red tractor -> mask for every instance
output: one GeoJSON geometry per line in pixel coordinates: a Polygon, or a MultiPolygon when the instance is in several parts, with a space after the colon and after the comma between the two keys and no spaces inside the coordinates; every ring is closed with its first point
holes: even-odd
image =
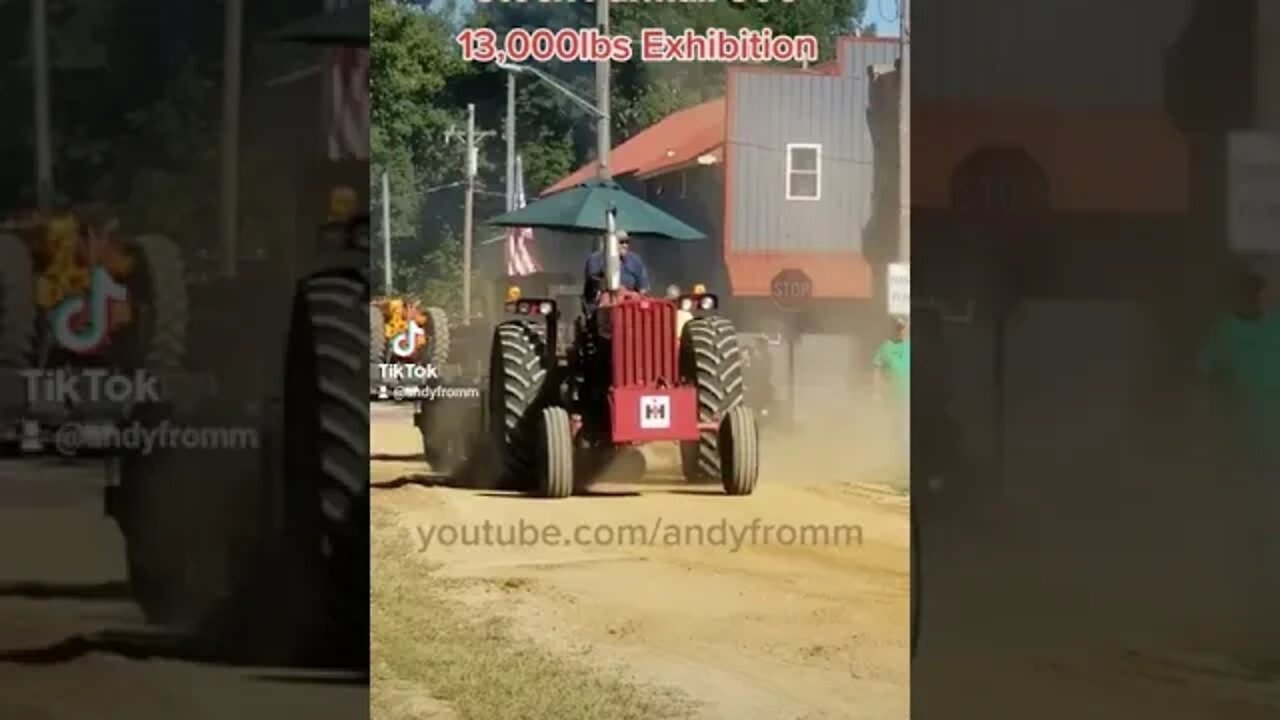
{"type": "Polygon", "coordinates": [[[513,298],[505,309],[518,317],[501,322],[494,330],[490,360],[489,431],[500,452],[506,482],[544,497],[564,498],[582,485],[617,452],[629,446],[653,442],[680,442],[684,476],[691,481],[720,481],[729,495],[749,495],[755,488],[759,470],[756,419],[743,402],[742,354],[734,327],[728,319],[714,314],[719,300],[712,294],[685,295],[674,299],[661,299],[619,289],[617,243],[610,233],[607,280],[598,308],[578,321],[572,346],[561,350],[555,330],[560,313],[555,301],[548,298],[513,298]],[[692,312],[694,316],[679,323],[678,314],[692,312]]]}

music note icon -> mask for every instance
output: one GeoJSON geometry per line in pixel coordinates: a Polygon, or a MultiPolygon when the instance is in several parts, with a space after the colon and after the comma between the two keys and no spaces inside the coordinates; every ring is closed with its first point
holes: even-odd
{"type": "Polygon", "coordinates": [[[391,349],[396,356],[403,358],[411,358],[416,355],[418,339],[425,336],[425,331],[416,321],[410,321],[406,330],[392,338],[391,349]]]}

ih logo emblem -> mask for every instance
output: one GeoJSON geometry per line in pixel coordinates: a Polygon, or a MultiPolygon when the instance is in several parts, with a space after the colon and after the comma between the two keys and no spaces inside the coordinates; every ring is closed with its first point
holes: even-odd
{"type": "Polygon", "coordinates": [[[645,429],[665,429],[671,427],[670,396],[662,395],[660,396],[642,396],[640,400],[640,428],[645,429]]]}

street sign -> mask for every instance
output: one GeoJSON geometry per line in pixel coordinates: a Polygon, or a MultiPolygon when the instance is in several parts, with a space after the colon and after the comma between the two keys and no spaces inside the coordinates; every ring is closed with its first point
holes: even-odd
{"type": "Polygon", "coordinates": [[[1280,196],[1280,135],[1263,132],[1244,131],[1231,134],[1228,138],[1227,158],[1228,190],[1227,215],[1227,233],[1231,249],[1237,252],[1273,255],[1280,253],[1280,196]]]}
{"type": "Polygon", "coordinates": [[[888,267],[887,280],[888,314],[895,316],[902,316],[909,317],[911,313],[910,263],[891,263],[888,267]]]}
{"type": "Polygon", "coordinates": [[[809,276],[802,270],[795,268],[782,269],[775,275],[770,284],[771,297],[780,308],[790,311],[798,310],[812,298],[813,283],[809,276]]]}

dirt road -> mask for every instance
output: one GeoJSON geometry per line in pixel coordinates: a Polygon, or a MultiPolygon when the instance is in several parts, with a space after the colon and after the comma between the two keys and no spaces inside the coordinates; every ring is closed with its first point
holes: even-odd
{"type": "Polygon", "coordinates": [[[27,720],[56,720],[91,717],[101,720],[146,720],[304,717],[339,720],[367,717],[368,691],[361,678],[263,668],[235,668],[187,661],[175,651],[175,641],[144,625],[124,583],[122,543],[114,526],[101,512],[102,465],[5,459],[0,464],[0,717],[27,720]]]}
{"type": "MultiPolygon", "coordinates": [[[[515,632],[535,645],[582,661],[588,667],[616,669],[637,683],[675,689],[692,702],[692,716],[704,718],[885,720],[908,717],[908,534],[906,498],[890,490],[865,487],[849,469],[798,461],[803,451],[795,445],[764,450],[761,486],[751,498],[728,498],[716,487],[689,486],[672,474],[673,467],[656,456],[644,484],[600,484],[586,496],[551,502],[504,494],[448,488],[425,479],[374,492],[374,504],[395,519],[390,530],[411,538],[414,562],[433,567],[436,578],[465,581],[449,585],[452,599],[473,609],[510,619],[515,632]],[[492,542],[452,534],[482,532],[487,522],[492,542]],[[524,541],[510,544],[508,534],[522,532],[524,541]]],[[[402,408],[374,412],[374,455],[399,456],[415,453],[418,441],[402,408]]],[[[419,461],[374,461],[372,479],[382,484],[424,470],[419,461]]],[[[816,447],[808,449],[811,460],[824,454],[816,447]]]]}

